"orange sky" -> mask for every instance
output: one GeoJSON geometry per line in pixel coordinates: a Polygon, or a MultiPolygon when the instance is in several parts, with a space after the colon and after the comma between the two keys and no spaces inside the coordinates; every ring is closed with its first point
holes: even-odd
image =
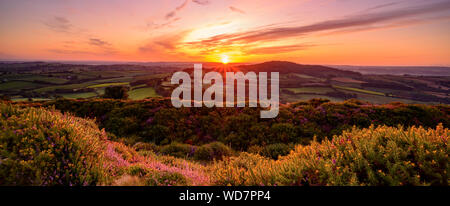
{"type": "Polygon", "coordinates": [[[274,60],[284,60],[307,64],[387,65],[450,65],[450,0],[444,0],[282,0],[158,0],[135,0],[131,1],[119,0],[0,0],[0,60],[91,60],[114,61],[187,61],[191,62],[220,61],[223,56],[228,56],[231,62],[260,62],[274,60]]]}

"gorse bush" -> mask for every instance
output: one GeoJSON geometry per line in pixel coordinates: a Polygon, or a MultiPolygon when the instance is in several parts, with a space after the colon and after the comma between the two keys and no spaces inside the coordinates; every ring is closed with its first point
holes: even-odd
{"type": "Polygon", "coordinates": [[[285,144],[281,143],[276,143],[278,144],[273,144],[265,146],[263,150],[259,153],[262,155],[273,159],[278,159],[279,156],[284,156],[288,154],[292,149],[292,148],[285,144]]]}
{"type": "Polygon", "coordinates": [[[69,112],[81,117],[96,118],[100,128],[104,128],[118,137],[130,139],[129,144],[133,144],[137,142],[153,142],[158,145],[165,145],[175,142],[185,143],[193,145],[201,145],[216,141],[221,142],[238,151],[245,151],[252,146],[282,143],[287,144],[308,144],[315,136],[318,141],[338,135],[354,126],[361,128],[368,128],[371,124],[376,125],[396,126],[400,123],[406,127],[413,126],[422,126],[426,128],[434,128],[440,123],[445,127],[450,127],[450,107],[446,105],[415,105],[396,103],[381,105],[374,105],[364,102],[353,100],[337,103],[332,103],[327,100],[316,99],[285,105],[280,105],[279,115],[273,119],[260,119],[259,108],[216,108],[196,107],[186,108],[173,108],[170,99],[156,98],[138,101],[105,99],[73,100],[62,99],[40,103],[36,102],[16,103],[34,106],[54,107],[64,112],[69,112]]]}
{"type": "Polygon", "coordinates": [[[273,160],[254,154],[243,153],[238,157],[233,157],[216,163],[213,167],[212,175],[213,183],[219,185],[448,185],[449,161],[449,149],[448,144],[450,131],[439,124],[436,129],[425,129],[421,127],[411,127],[407,129],[384,126],[376,127],[372,126],[366,129],[358,129],[354,128],[350,131],[345,131],[342,135],[336,136],[331,140],[325,140],[321,143],[315,142],[308,146],[297,146],[289,155],[282,157],[278,160],[273,160]]]}
{"type": "Polygon", "coordinates": [[[207,185],[210,181],[209,176],[202,165],[177,158],[168,156],[155,155],[151,150],[145,150],[159,147],[148,143],[135,145],[139,152],[122,143],[108,140],[105,132],[99,129],[93,121],[75,117],[55,111],[30,107],[22,108],[8,104],[0,103],[0,185],[63,185],[68,186],[89,185],[207,185]],[[140,152],[151,152],[144,155],[140,152]]]}
{"type": "Polygon", "coordinates": [[[108,176],[103,167],[103,161],[105,146],[104,142],[106,135],[104,131],[100,131],[93,121],[62,114],[55,111],[48,111],[38,108],[19,108],[8,104],[0,103],[0,185],[94,185],[106,183],[108,176]]]}
{"type": "Polygon", "coordinates": [[[229,147],[220,142],[215,142],[207,144],[197,147],[197,148],[194,153],[194,158],[197,160],[206,160],[204,161],[213,160],[220,160],[225,156],[231,156],[233,152],[229,147]]]}
{"type": "MultiPolygon", "coordinates": [[[[316,100],[283,106],[278,117],[270,120],[258,118],[255,108],[170,108],[159,100],[148,100],[135,102],[108,99],[89,101],[71,101],[55,107],[64,107],[63,111],[75,111],[79,116],[96,117],[100,125],[108,125],[113,141],[107,138],[108,133],[98,129],[94,121],[75,117],[50,109],[16,106],[0,102],[0,185],[239,185],[448,185],[448,165],[449,107],[394,104],[375,106],[352,101],[337,104],[316,100]],[[306,146],[306,140],[317,134],[317,140],[306,146]],[[112,120],[123,118],[127,119],[116,126],[112,120]],[[246,150],[251,153],[241,152],[238,157],[232,148],[239,151],[246,150]],[[339,134],[329,138],[321,138],[331,134],[339,134]],[[401,122],[404,126],[389,126],[401,122]],[[405,125],[425,125],[419,127],[405,125]],[[380,126],[385,121],[387,125],[380,126]],[[142,140],[147,142],[135,143],[142,140]]],[[[25,105],[39,107],[43,103],[31,102],[25,105]]],[[[53,107],[51,103],[45,106],[53,107]]]]}
{"type": "Polygon", "coordinates": [[[172,143],[164,146],[160,149],[160,153],[166,155],[168,155],[181,158],[188,158],[193,156],[196,149],[197,148],[191,145],[174,142],[172,143]]]}

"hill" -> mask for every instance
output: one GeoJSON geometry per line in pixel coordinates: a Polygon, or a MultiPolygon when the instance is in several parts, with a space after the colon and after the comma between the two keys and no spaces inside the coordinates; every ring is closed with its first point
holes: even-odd
{"type": "Polygon", "coordinates": [[[291,62],[283,61],[269,61],[264,63],[249,65],[242,65],[237,67],[244,72],[254,71],[255,72],[278,72],[282,74],[292,73],[296,73],[314,76],[315,77],[330,77],[341,76],[354,77],[358,77],[362,76],[360,73],[356,72],[341,70],[329,67],[318,65],[304,65],[291,62]]]}

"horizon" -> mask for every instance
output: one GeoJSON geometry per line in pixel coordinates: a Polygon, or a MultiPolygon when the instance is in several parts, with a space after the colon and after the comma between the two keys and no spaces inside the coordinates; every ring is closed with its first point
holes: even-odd
{"type": "MultiPolygon", "coordinates": [[[[72,64],[95,65],[109,65],[130,64],[128,65],[137,64],[146,64],[157,63],[168,64],[172,63],[183,64],[194,64],[198,63],[205,64],[224,64],[219,61],[214,62],[188,61],[124,61],[116,60],[118,61],[110,60],[49,60],[41,59],[43,60],[38,59],[34,60],[23,60],[19,59],[17,60],[13,59],[9,60],[0,59],[0,63],[27,63],[36,62],[53,63],[72,64]]],[[[346,64],[323,64],[317,63],[305,64],[300,62],[280,60],[266,60],[268,61],[256,62],[231,62],[226,64],[236,65],[241,64],[239,65],[248,64],[246,65],[260,64],[268,62],[288,62],[303,65],[309,65],[332,66],[337,66],[360,67],[396,67],[400,68],[405,67],[433,67],[450,68],[450,64],[448,65],[368,65],[346,64]]]]}
{"type": "Polygon", "coordinates": [[[37,4],[27,1],[6,1],[0,2],[0,27],[3,31],[0,37],[0,59],[7,61],[33,61],[60,62],[64,61],[107,62],[215,62],[246,63],[252,64],[275,60],[314,65],[377,66],[409,66],[450,67],[450,51],[446,45],[450,45],[450,2],[443,0],[422,1],[418,0],[406,1],[381,0],[377,1],[362,0],[336,1],[323,0],[311,1],[284,1],[280,2],[266,1],[256,4],[249,0],[240,1],[180,0],[167,2],[153,1],[106,1],[99,0],[86,3],[72,0],[64,1],[44,0],[37,4]]]}

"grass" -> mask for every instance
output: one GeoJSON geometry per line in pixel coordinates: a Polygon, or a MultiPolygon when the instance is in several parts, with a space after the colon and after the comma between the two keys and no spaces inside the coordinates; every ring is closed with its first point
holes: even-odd
{"type": "Polygon", "coordinates": [[[11,82],[1,83],[0,86],[0,90],[15,90],[28,89],[32,89],[34,88],[43,86],[44,84],[35,83],[23,81],[9,81],[11,82]]]}
{"type": "Polygon", "coordinates": [[[339,102],[344,100],[340,98],[330,97],[325,95],[313,94],[300,94],[292,95],[284,93],[281,93],[280,95],[280,99],[284,101],[291,102],[306,101],[316,98],[327,99],[333,102],[339,102]]]}
{"type": "Polygon", "coordinates": [[[163,78],[167,77],[171,75],[171,73],[159,73],[157,74],[146,75],[142,76],[136,77],[136,80],[142,80],[157,79],[163,78]]]}
{"type": "MultiPolygon", "coordinates": [[[[13,98],[12,101],[16,102],[27,101],[30,99],[28,98],[13,98]]],[[[32,101],[47,101],[52,99],[44,98],[32,98],[32,101]]]]}
{"type": "Polygon", "coordinates": [[[89,88],[98,88],[105,87],[114,86],[127,85],[130,83],[126,82],[114,82],[112,83],[106,83],[93,85],[86,87],[89,88]]]}
{"type": "Polygon", "coordinates": [[[88,92],[84,93],[75,93],[61,94],[59,94],[65,98],[70,99],[87,98],[93,97],[97,96],[97,94],[93,92],[88,92]]]}
{"type": "Polygon", "coordinates": [[[157,94],[154,88],[150,87],[145,87],[147,88],[141,88],[132,90],[128,92],[129,96],[130,99],[135,100],[139,100],[144,99],[148,97],[157,97],[161,96],[157,94]]]}
{"type": "Polygon", "coordinates": [[[54,77],[42,76],[36,75],[32,75],[32,76],[21,78],[18,80],[29,81],[40,81],[55,84],[63,84],[68,82],[69,80],[61,78],[54,77]]]}
{"type": "Polygon", "coordinates": [[[369,94],[376,95],[385,96],[385,94],[384,93],[372,91],[363,89],[348,87],[333,85],[332,86],[333,88],[340,89],[344,90],[357,92],[369,94]]]}
{"type": "Polygon", "coordinates": [[[121,77],[117,78],[106,79],[96,80],[92,82],[99,83],[111,83],[124,82],[128,82],[132,81],[133,78],[131,77],[121,77]]]}
{"type": "Polygon", "coordinates": [[[326,87],[303,87],[299,88],[287,88],[285,89],[293,92],[297,94],[300,93],[311,93],[324,94],[328,92],[332,92],[333,90],[332,88],[326,87]]]}
{"type": "Polygon", "coordinates": [[[140,84],[138,85],[133,86],[130,88],[135,89],[142,88],[148,86],[145,84],[140,84]]]}
{"type": "Polygon", "coordinates": [[[367,82],[356,80],[351,78],[343,77],[334,77],[336,78],[332,78],[331,80],[345,83],[351,83],[360,84],[365,83],[367,82]]]}
{"type": "Polygon", "coordinates": [[[84,82],[86,83],[74,84],[65,85],[53,86],[45,87],[37,89],[36,89],[33,91],[40,92],[44,92],[53,91],[57,89],[79,89],[87,87],[96,83],[88,82],[84,82]]]}

